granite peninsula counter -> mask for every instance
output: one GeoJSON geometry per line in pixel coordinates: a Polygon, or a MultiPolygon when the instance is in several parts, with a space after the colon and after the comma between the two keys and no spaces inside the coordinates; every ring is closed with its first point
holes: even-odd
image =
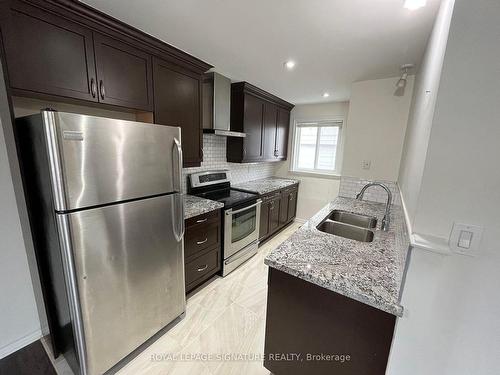
{"type": "MultiPolygon", "coordinates": [[[[385,210],[384,204],[339,197],[327,205],[277,248],[269,253],[264,261],[269,267],[264,367],[274,374],[338,374],[351,375],[368,374],[385,375],[397,318],[402,316],[403,307],[399,304],[409,243],[403,212],[399,206],[391,206],[389,231],[379,230],[385,210]],[[367,233],[363,229],[332,221],[325,226],[331,229],[333,224],[347,235],[354,237],[362,231],[361,239],[372,240],[366,243],[319,231],[317,228],[334,210],[376,217],[377,225],[367,233]],[[317,359],[307,360],[311,354],[333,353],[349,355],[349,361],[324,360],[321,355],[317,359]],[[296,353],[295,357],[287,362],[275,358],[274,353],[296,353]]],[[[342,213],[337,213],[337,218],[341,220],[342,213]]]]}
{"type": "Polygon", "coordinates": [[[391,223],[387,232],[381,231],[380,226],[385,209],[385,204],[357,200],[349,198],[338,197],[322,209],[283,243],[265,258],[265,264],[271,267],[381,310],[397,316],[402,316],[403,308],[400,304],[401,291],[407,253],[409,248],[409,239],[402,210],[400,206],[391,206],[391,223]],[[360,242],[322,232],[315,227],[333,210],[341,210],[378,217],[377,226],[374,231],[375,235],[372,242],[360,242]]]}

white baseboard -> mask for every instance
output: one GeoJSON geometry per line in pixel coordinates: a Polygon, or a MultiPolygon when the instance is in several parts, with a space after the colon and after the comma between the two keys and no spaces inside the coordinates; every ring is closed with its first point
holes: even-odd
{"type": "Polygon", "coordinates": [[[0,359],[1,359],[30,344],[42,337],[41,330],[37,328],[37,330],[22,337],[0,348],[0,359]]]}

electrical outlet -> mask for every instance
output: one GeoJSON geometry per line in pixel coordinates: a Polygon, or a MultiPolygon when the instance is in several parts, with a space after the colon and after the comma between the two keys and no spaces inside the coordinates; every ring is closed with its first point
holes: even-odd
{"type": "Polygon", "coordinates": [[[461,254],[471,256],[476,256],[478,251],[481,240],[483,229],[482,227],[468,224],[454,223],[450,236],[449,243],[450,249],[455,252],[461,254]]]}
{"type": "Polygon", "coordinates": [[[369,160],[363,160],[361,164],[362,168],[362,169],[369,170],[371,166],[371,161],[369,160]]]}

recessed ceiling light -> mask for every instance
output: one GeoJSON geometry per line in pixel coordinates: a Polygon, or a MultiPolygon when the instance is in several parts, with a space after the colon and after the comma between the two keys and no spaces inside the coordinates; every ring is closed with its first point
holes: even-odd
{"type": "Polygon", "coordinates": [[[294,68],[295,64],[296,63],[292,60],[289,60],[285,62],[284,65],[288,70],[292,70],[294,68]]]}
{"type": "Polygon", "coordinates": [[[327,98],[331,95],[327,92],[326,92],[322,94],[323,98],[327,98]]]}
{"type": "Polygon", "coordinates": [[[428,0],[405,0],[404,4],[404,8],[411,10],[415,10],[425,6],[427,1],[428,0]]]}

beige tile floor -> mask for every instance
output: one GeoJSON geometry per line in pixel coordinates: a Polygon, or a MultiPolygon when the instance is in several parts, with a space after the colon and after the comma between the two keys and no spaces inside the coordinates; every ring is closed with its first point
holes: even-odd
{"type": "MultiPolygon", "coordinates": [[[[260,248],[258,254],[225,278],[216,277],[189,295],[187,301],[186,316],[176,325],[120,370],[117,374],[124,375],[151,374],[156,375],[251,375],[270,374],[262,365],[261,357],[264,349],[264,340],[268,267],[262,262],[268,253],[291,235],[301,224],[294,222],[288,227],[260,248]]],[[[59,375],[71,374],[66,364],[60,362],[56,364],[59,375]]]]}

